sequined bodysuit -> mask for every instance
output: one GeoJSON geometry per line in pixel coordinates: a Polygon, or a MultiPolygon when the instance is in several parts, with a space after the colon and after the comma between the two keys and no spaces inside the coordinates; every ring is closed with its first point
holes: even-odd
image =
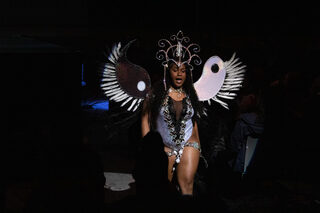
{"type": "Polygon", "coordinates": [[[199,144],[194,142],[192,143],[188,142],[188,139],[192,136],[193,126],[192,118],[194,114],[194,111],[191,104],[190,98],[186,97],[180,101],[176,101],[168,95],[163,102],[159,115],[157,119],[157,130],[162,137],[164,144],[168,147],[172,149],[172,151],[168,153],[167,152],[168,156],[176,155],[176,163],[179,163],[185,146],[191,146],[200,150],[199,144]]]}

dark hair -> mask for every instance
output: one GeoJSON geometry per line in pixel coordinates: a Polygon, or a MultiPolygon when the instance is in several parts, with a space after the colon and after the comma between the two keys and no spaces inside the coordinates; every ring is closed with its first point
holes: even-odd
{"type": "MultiPolygon", "coordinates": [[[[172,82],[169,71],[172,66],[173,66],[174,62],[169,63],[169,69],[167,69],[166,70],[166,86],[167,90],[165,90],[163,81],[161,80],[156,82],[153,86],[148,103],[148,109],[151,114],[151,118],[150,122],[151,126],[151,129],[156,129],[156,120],[160,111],[160,109],[165,98],[168,93],[168,89],[172,84],[172,82]]],[[[193,81],[191,72],[190,67],[189,65],[185,65],[186,67],[186,79],[183,85],[183,88],[186,94],[190,98],[192,106],[194,110],[193,122],[197,121],[197,123],[201,122],[199,120],[201,115],[203,111],[202,109],[202,105],[198,98],[196,91],[193,85],[193,81]]]]}

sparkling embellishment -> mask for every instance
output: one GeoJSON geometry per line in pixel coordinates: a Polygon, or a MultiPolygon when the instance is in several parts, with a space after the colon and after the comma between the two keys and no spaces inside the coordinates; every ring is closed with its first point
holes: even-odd
{"type": "Polygon", "coordinates": [[[170,136],[173,142],[179,147],[184,141],[185,132],[186,122],[187,118],[191,116],[192,112],[192,106],[191,102],[189,98],[186,99],[187,109],[187,111],[185,115],[182,119],[180,125],[180,131],[178,132],[176,132],[175,126],[171,116],[170,117],[169,103],[168,105],[169,100],[169,96],[167,96],[164,101],[162,106],[164,107],[164,120],[166,123],[170,132],[170,136]]]}
{"type": "Polygon", "coordinates": [[[169,90],[169,92],[173,92],[177,93],[177,97],[180,98],[184,92],[182,88],[182,87],[177,89],[170,87],[169,90]]]}

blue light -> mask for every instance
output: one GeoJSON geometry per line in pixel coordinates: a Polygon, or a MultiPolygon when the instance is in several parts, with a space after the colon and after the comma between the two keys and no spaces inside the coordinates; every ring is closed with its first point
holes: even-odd
{"type": "Polygon", "coordinates": [[[109,102],[107,99],[106,101],[93,104],[92,107],[93,109],[104,110],[109,110],[109,102]]]}
{"type": "Polygon", "coordinates": [[[87,109],[100,110],[104,111],[108,111],[109,109],[109,100],[84,100],[81,102],[81,106],[87,109]]]}
{"type": "Polygon", "coordinates": [[[81,85],[84,86],[86,85],[86,83],[83,79],[84,68],[84,64],[82,64],[82,72],[81,76],[82,74],[81,79],[82,80],[81,85]]]}
{"type": "MultiPolygon", "coordinates": [[[[94,99],[96,100],[90,99],[92,100],[82,100],[81,102],[81,106],[88,110],[97,110],[108,111],[109,109],[109,100],[104,100],[106,99],[100,100],[94,99]]],[[[83,80],[84,68],[84,64],[82,64],[81,81],[82,86],[85,86],[86,84],[87,83],[83,80]]]]}

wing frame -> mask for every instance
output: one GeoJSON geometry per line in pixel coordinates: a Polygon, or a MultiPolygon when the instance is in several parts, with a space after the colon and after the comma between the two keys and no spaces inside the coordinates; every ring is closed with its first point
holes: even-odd
{"type": "Polygon", "coordinates": [[[211,101],[217,102],[219,104],[224,108],[229,110],[229,106],[228,105],[227,100],[231,100],[235,98],[237,95],[236,91],[237,92],[242,86],[243,81],[244,79],[244,75],[246,71],[246,65],[243,65],[239,60],[239,58],[236,58],[236,53],[233,53],[232,57],[227,61],[223,61],[221,60],[223,63],[223,69],[225,69],[225,76],[222,84],[220,88],[216,94],[212,97],[204,100],[200,100],[203,102],[207,102],[210,106],[211,105],[211,101]]]}
{"type": "Polygon", "coordinates": [[[110,101],[114,101],[120,103],[121,108],[127,106],[127,111],[135,112],[145,98],[138,98],[128,94],[121,86],[118,79],[117,74],[117,66],[121,57],[125,56],[128,47],[134,40],[130,42],[122,49],[121,42],[119,42],[113,45],[112,49],[107,57],[108,61],[104,63],[104,65],[102,73],[102,77],[100,86],[104,93],[110,101]]]}

